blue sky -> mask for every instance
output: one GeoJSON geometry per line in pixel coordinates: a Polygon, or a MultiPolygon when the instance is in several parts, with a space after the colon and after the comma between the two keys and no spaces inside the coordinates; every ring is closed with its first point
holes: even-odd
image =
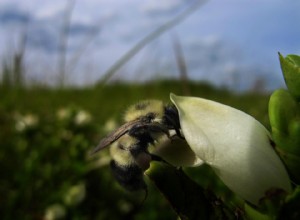
{"type": "MultiPolygon", "coordinates": [[[[218,86],[228,86],[237,89],[250,89],[258,79],[263,80],[267,89],[273,89],[284,85],[280,70],[277,51],[285,55],[291,53],[300,54],[300,0],[224,0],[220,6],[220,1],[210,0],[182,22],[150,43],[115,74],[112,80],[137,80],[142,81],[156,78],[175,77],[179,75],[176,64],[173,46],[175,36],[179,39],[188,68],[188,74],[191,79],[208,81],[218,86]]],[[[88,84],[98,81],[108,68],[140,40],[152,31],[184,10],[189,4],[187,0],[125,0],[87,0],[75,2],[72,12],[65,65],[68,83],[79,85],[88,84]]],[[[0,60],[9,59],[18,48],[22,33],[26,32],[28,36],[25,62],[27,79],[29,80],[54,84],[58,78],[60,56],[58,50],[61,39],[61,31],[68,1],[58,0],[0,0],[0,60]]]]}

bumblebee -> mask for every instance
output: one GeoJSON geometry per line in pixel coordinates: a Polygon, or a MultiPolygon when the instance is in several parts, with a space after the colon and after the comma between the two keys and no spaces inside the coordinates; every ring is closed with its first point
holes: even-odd
{"type": "Polygon", "coordinates": [[[146,100],[130,106],[124,115],[124,124],[102,139],[96,148],[91,153],[95,153],[110,145],[110,151],[112,159],[110,165],[112,172],[114,176],[121,186],[130,191],[143,190],[147,191],[147,187],[144,181],[143,176],[144,171],[148,169],[152,160],[156,160],[163,161],[160,157],[149,153],[148,149],[150,145],[155,145],[159,138],[164,135],[170,138],[170,131],[174,130],[177,136],[183,138],[181,134],[178,111],[174,105],[164,105],[162,101],[156,100],[146,100]]]}

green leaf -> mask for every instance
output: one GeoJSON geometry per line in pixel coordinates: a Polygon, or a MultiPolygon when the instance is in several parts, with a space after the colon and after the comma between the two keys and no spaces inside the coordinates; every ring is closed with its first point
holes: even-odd
{"type": "Polygon", "coordinates": [[[300,171],[299,173],[300,167],[300,156],[298,155],[293,154],[286,152],[279,148],[276,148],[277,151],[284,162],[287,168],[290,175],[291,175],[291,179],[296,183],[299,184],[300,182],[300,171]]]}
{"type": "Polygon", "coordinates": [[[284,76],[285,81],[289,91],[299,102],[300,99],[300,56],[294,55],[289,55],[284,58],[279,52],[279,57],[282,71],[284,76]]]}
{"type": "Polygon", "coordinates": [[[299,104],[296,102],[288,91],[281,89],[274,92],[271,96],[269,103],[269,115],[270,123],[272,130],[272,135],[274,140],[276,144],[276,149],[278,153],[284,162],[292,178],[296,183],[300,183],[300,171],[299,173],[300,165],[300,111],[299,104]]]}
{"type": "Polygon", "coordinates": [[[289,124],[289,132],[292,139],[296,139],[299,141],[295,144],[298,146],[300,146],[300,120],[299,115],[298,113],[298,117],[294,118],[289,124]]]}
{"type": "Polygon", "coordinates": [[[292,153],[300,154],[300,133],[296,133],[300,131],[299,127],[300,127],[298,119],[298,113],[299,105],[295,102],[293,98],[288,91],[283,89],[279,89],[274,92],[271,96],[269,102],[269,117],[272,130],[272,135],[277,147],[287,152],[292,153]]]}
{"type": "Polygon", "coordinates": [[[292,55],[287,55],[286,58],[288,60],[292,63],[293,63],[299,67],[300,67],[300,56],[291,54],[292,55]]]}

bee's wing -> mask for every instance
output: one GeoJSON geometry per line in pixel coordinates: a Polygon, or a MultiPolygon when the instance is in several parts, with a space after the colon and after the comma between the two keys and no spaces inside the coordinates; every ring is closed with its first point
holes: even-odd
{"type": "Polygon", "coordinates": [[[91,152],[91,154],[93,154],[103,149],[117,140],[122,136],[128,132],[132,127],[140,123],[140,121],[138,120],[133,120],[135,121],[131,121],[124,124],[112,132],[102,139],[99,143],[91,152]]]}

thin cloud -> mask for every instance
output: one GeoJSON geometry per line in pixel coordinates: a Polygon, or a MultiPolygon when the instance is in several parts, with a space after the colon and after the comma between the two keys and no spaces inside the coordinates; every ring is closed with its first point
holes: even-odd
{"type": "Polygon", "coordinates": [[[140,7],[141,12],[145,13],[152,16],[155,15],[164,15],[172,13],[179,8],[185,3],[185,1],[179,0],[165,0],[163,1],[145,1],[140,7]]]}
{"type": "Polygon", "coordinates": [[[3,25],[10,25],[15,24],[24,25],[28,23],[31,19],[31,17],[28,13],[17,8],[7,7],[6,8],[2,8],[0,11],[0,23],[3,25]]]}

